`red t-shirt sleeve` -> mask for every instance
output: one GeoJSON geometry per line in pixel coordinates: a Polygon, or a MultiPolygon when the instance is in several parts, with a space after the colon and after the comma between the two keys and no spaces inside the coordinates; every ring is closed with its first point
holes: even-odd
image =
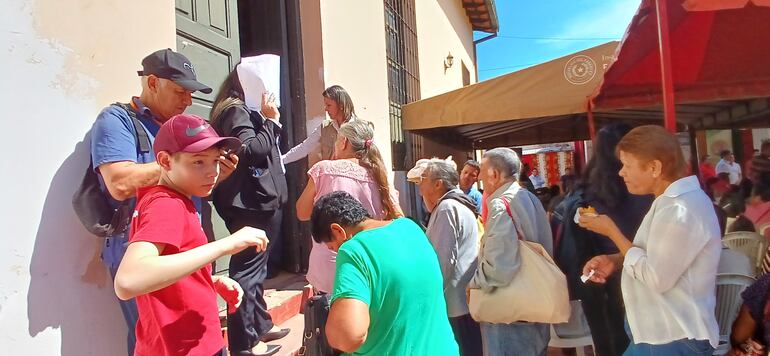
{"type": "Polygon", "coordinates": [[[131,233],[130,242],[144,241],[147,242],[167,244],[179,249],[184,237],[184,225],[186,208],[183,202],[178,199],[170,197],[158,197],[149,201],[138,209],[138,216],[133,217],[137,220],[131,233]]]}

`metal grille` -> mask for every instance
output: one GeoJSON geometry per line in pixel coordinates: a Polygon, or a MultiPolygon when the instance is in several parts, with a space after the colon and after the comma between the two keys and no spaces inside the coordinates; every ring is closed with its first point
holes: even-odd
{"type": "Polygon", "coordinates": [[[413,163],[413,157],[421,153],[421,140],[414,138],[412,134],[404,132],[402,125],[402,119],[401,106],[420,99],[419,74],[419,64],[418,60],[415,9],[414,0],[384,0],[385,13],[386,47],[388,82],[391,143],[393,169],[398,171],[405,170],[413,163]]]}

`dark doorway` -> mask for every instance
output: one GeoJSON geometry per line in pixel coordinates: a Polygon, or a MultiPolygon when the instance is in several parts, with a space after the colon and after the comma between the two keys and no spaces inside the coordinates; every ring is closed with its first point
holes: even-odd
{"type": "MultiPolygon", "coordinates": [[[[281,149],[283,153],[306,138],[306,122],[302,47],[299,8],[299,0],[238,0],[240,46],[241,57],[245,57],[263,54],[273,54],[281,56],[281,122],[285,125],[281,140],[281,149]]],[[[310,236],[306,224],[300,224],[296,217],[294,204],[304,188],[307,178],[307,160],[286,166],[286,176],[289,189],[289,202],[284,208],[284,250],[283,263],[286,270],[293,272],[307,272],[307,264],[310,248],[310,236]]]]}

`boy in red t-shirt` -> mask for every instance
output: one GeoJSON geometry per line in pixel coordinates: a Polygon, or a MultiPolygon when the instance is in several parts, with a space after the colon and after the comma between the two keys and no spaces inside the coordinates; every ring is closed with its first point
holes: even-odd
{"type": "Polygon", "coordinates": [[[226,355],[220,325],[216,296],[220,295],[227,301],[229,311],[233,313],[240,304],[243,292],[236,282],[225,276],[212,276],[211,262],[221,256],[234,254],[247,248],[265,249],[268,241],[264,231],[248,226],[225,238],[208,243],[191,196],[205,197],[210,194],[219,176],[221,160],[227,155],[224,151],[235,151],[240,145],[238,138],[220,138],[210,125],[197,116],[181,114],[173,117],[161,126],[154,141],[154,151],[161,170],[159,185],[140,189],[137,195],[138,200],[131,225],[130,243],[115,278],[115,290],[118,297],[124,300],[136,298],[139,316],[136,332],[137,339],[135,352],[137,356],[176,355],[205,356],[226,355]]]}

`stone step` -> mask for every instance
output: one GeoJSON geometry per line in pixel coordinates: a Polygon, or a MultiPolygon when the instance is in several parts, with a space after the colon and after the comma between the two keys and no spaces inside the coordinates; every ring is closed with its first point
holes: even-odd
{"type": "MultiPolygon", "coordinates": [[[[274,324],[280,327],[288,327],[292,330],[286,338],[270,343],[283,345],[282,350],[276,355],[295,355],[301,346],[304,323],[304,317],[301,313],[303,305],[312,294],[312,289],[305,279],[304,275],[282,272],[278,277],[266,281],[264,285],[265,290],[264,295],[268,310],[274,324]]],[[[225,302],[219,297],[219,314],[224,338],[227,344],[226,322],[227,310],[225,302]]]]}
{"type": "Polygon", "coordinates": [[[265,286],[265,300],[270,314],[274,324],[278,325],[290,319],[301,312],[305,301],[312,295],[312,289],[307,283],[304,276],[290,273],[283,273],[276,278],[266,281],[265,286]]]}
{"type": "Polygon", "coordinates": [[[290,334],[284,338],[268,343],[282,346],[281,350],[275,356],[297,356],[302,345],[304,325],[304,315],[299,313],[278,326],[282,328],[290,328],[290,334]]]}

